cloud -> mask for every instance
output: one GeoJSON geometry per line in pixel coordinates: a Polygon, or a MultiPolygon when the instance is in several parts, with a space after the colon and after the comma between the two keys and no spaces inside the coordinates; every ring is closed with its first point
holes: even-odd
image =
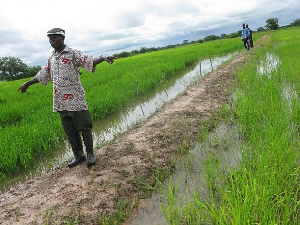
{"type": "Polygon", "coordinates": [[[133,49],[138,49],[142,46],[149,47],[156,47],[180,43],[184,40],[197,40],[211,34],[219,35],[223,33],[227,34],[239,30],[243,22],[248,23],[253,30],[265,25],[266,18],[279,17],[279,25],[286,25],[297,19],[300,11],[300,4],[298,0],[229,0],[225,1],[213,0],[161,0],[157,1],[143,0],[129,0],[125,1],[113,0],[108,1],[100,0],[87,0],[79,4],[70,0],[61,1],[55,0],[46,3],[39,0],[28,0],[24,1],[10,0],[2,3],[0,10],[0,56],[12,56],[20,58],[28,65],[43,65],[52,50],[45,33],[53,27],[60,27],[66,30],[66,44],[93,55],[112,54],[133,49]]]}
{"type": "Polygon", "coordinates": [[[144,24],[145,18],[143,12],[139,11],[128,11],[121,13],[122,14],[117,17],[118,24],[117,22],[116,28],[119,29],[127,29],[140,26],[144,24]]]}

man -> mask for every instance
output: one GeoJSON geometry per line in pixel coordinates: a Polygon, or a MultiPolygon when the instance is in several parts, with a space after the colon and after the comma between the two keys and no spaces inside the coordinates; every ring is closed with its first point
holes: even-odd
{"type": "Polygon", "coordinates": [[[252,35],[252,31],[248,26],[248,24],[246,24],[246,27],[249,31],[249,35],[250,47],[253,48],[254,47],[253,42],[252,35]]]}
{"type": "Polygon", "coordinates": [[[87,154],[86,166],[90,166],[95,165],[95,158],[93,150],[92,123],[91,117],[89,112],[84,90],[80,81],[79,73],[81,67],[88,71],[93,72],[95,71],[96,65],[105,61],[112,64],[117,57],[102,57],[96,58],[82,54],[79,50],[72,49],[65,45],[65,30],[58,28],[53,28],[47,32],[50,44],[54,49],[45,66],[38,72],[34,78],[20,86],[21,87],[17,90],[24,94],[30,85],[40,82],[42,85],[47,85],[51,79],[53,86],[53,112],[59,112],[64,130],[67,135],[74,154],[74,160],[67,165],[71,167],[75,166],[86,160],[83,149],[80,133],[81,131],[87,154]]]}
{"type": "Polygon", "coordinates": [[[246,28],[245,24],[242,24],[243,29],[242,30],[241,36],[243,43],[244,41],[244,46],[247,50],[248,52],[249,50],[250,45],[248,41],[250,33],[249,35],[249,31],[248,28],[246,28]]]}

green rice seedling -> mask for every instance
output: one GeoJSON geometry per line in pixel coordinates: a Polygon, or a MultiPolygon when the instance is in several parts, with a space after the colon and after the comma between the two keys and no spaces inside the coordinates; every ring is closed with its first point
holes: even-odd
{"type": "Polygon", "coordinates": [[[125,199],[120,199],[117,204],[116,207],[116,209],[114,213],[106,215],[107,214],[102,214],[98,216],[97,220],[97,224],[106,225],[110,225],[115,224],[115,225],[119,224],[124,221],[129,214],[133,212],[132,211],[136,205],[136,202],[131,203],[129,202],[125,199]]]}
{"type": "MultiPolygon", "coordinates": [[[[294,41],[281,45],[276,44],[273,48],[266,49],[260,53],[264,55],[266,51],[270,51],[280,59],[273,70],[265,70],[263,75],[258,74],[256,68],[250,65],[243,71],[239,75],[243,81],[241,85],[242,93],[238,97],[236,108],[238,125],[241,126],[241,130],[245,133],[248,147],[243,150],[243,167],[229,176],[228,186],[221,187],[221,197],[219,207],[216,207],[215,211],[220,212],[219,220],[225,223],[229,221],[235,224],[261,223],[262,224],[276,224],[280,223],[285,224],[294,223],[297,214],[296,208],[299,200],[295,193],[299,193],[299,175],[295,175],[295,171],[299,171],[299,162],[296,160],[300,158],[298,149],[299,143],[297,131],[291,129],[294,123],[294,119],[298,120],[296,115],[292,112],[287,110],[287,102],[284,102],[282,97],[283,85],[288,82],[290,76],[295,76],[281,68],[296,62],[289,54],[283,55],[282,51],[287,49],[291,52],[298,48],[294,41]]],[[[299,101],[291,99],[288,104],[294,109],[293,103],[299,106],[299,101]]],[[[274,37],[278,38],[275,32],[274,37]]],[[[295,94],[297,89],[295,86],[295,94]]],[[[286,36],[282,34],[279,36],[286,36]]],[[[272,62],[266,62],[272,64],[272,62]]]]}
{"type": "Polygon", "coordinates": [[[178,205],[177,196],[177,194],[178,184],[173,185],[173,183],[172,179],[170,179],[168,187],[169,187],[167,191],[165,193],[165,197],[167,200],[167,204],[165,204],[162,202],[160,203],[160,207],[169,225],[170,224],[180,224],[180,209],[178,205]]]}
{"type": "Polygon", "coordinates": [[[184,212],[185,218],[191,220],[190,213],[199,213],[200,217],[191,224],[299,224],[300,198],[299,200],[300,168],[299,162],[300,156],[299,149],[300,143],[299,134],[300,82],[299,78],[300,70],[300,59],[299,55],[300,49],[300,28],[293,29],[281,30],[271,33],[271,41],[269,46],[257,50],[250,61],[238,74],[238,86],[235,103],[232,109],[236,115],[235,120],[244,142],[240,149],[242,158],[239,166],[230,170],[218,170],[213,163],[208,163],[212,167],[207,172],[207,178],[209,182],[211,176],[222,181],[215,183],[216,194],[212,193],[208,200],[195,193],[193,200],[181,207],[178,211],[184,212]]]}
{"type": "Polygon", "coordinates": [[[188,183],[188,174],[190,170],[192,167],[193,162],[194,158],[195,157],[191,154],[186,156],[185,156],[183,160],[184,161],[185,173],[185,183],[188,183]]]}
{"type": "MultiPolygon", "coordinates": [[[[138,80],[139,86],[139,95],[141,96],[161,85],[184,69],[201,59],[207,58],[210,56],[222,55],[239,50],[243,47],[237,39],[221,39],[223,40],[214,41],[201,44],[193,44],[139,55],[132,57],[117,60],[113,65],[109,66],[105,64],[99,65],[99,69],[93,74],[84,71],[81,77],[81,81],[85,89],[89,107],[93,120],[97,120],[103,118],[111,113],[116,112],[133,101],[137,98],[136,85],[138,80]]],[[[0,82],[0,103],[1,107],[0,114],[0,136],[1,140],[0,153],[0,173],[4,176],[11,173],[17,172],[21,169],[31,166],[34,162],[36,157],[47,153],[60,144],[63,138],[63,133],[58,113],[52,113],[52,85],[50,84],[45,87],[39,84],[33,86],[24,94],[17,93],[18,87],[29,79],[24,79],[11,82],[0,82]]]]}

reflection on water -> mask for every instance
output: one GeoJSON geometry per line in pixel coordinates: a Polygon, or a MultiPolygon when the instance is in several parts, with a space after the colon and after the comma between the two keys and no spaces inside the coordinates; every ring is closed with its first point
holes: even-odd
{"type": "Polygon", "coordinates": [[[135,106],[129,108],[120,113],[117,117],[112,120],[108,118],[108,122],[102,121],[95,123],[95,128],[93,128],[94,132],[96,133],[95,138],[96,144],[100,144],[106,141],[112,140],[114,136],[127,130],[134,125],[146,119],[161,107],[167,102],[175,98],[179,94],[186,90],[188,86],[208,73],[212,70],[211,64],[215,68],[233,56],[233,53],[223,57],[214,58],[212,62],[208,59],[201,62],[201,74],[200,71],[200,63],[192,70],[186,73],[184,76],[169,83],[169,86],[161,89],[142,98],[137,102],[135,106]]]}
{"type": "MultiPolygon", "coordinates": [[[[230,170],[239,166],[242,159],[242,154],[243,144],[239,137],[239,133],[236,126],[232,126],[222,123],[211,133],[208,136],[201,144],[199,143],[192,149],[187,157],[181,162],[177,164],[176,172],[163,184],[164,188],[158,192],[153,194],[150,198],[143,200],[134,216],[123,225],[168,225],[169,223],[166,218],[161,209],[162,204],[168,208],[167,196],[171,180],[173,186],[177,186],[176,200],[178,208],[185,205],[193,200],[195,192],[199,196],[201,201],[210,200],[210,192],[208,186],[212,175],[213,182],[218,183],[218,175],[222,176],[222,172],[230,170]],[[208,162],[213,160],[213,166],[209,166],[208,162]]],[[[263,60],[258,68],[258,76],[266,76],[271,80],[272,73],[277,70],[280,62],[279,57],[271,53],[267,53],[265,62],[263,60]]],[[[292,113],[292,104],[297,98],[297,93],[291,84],[283,83],[281,96],[283,103],[287,105],[286,109],[292,113]]]]}
{"type": "Polygon", "coordinates": [[[238,167],[242,158],[241,153],[241,142],[239,138],[239,134],[236,126],[230,126],[222,122],[213,132],[211,132],[203,143],[196,144],[187,157],[179,163],[177,164],[175,173],[163,184],[164,188],[158,192],[154,193],[150,198],[142,200],[137,210],[137,213],[132,217],[130,221],[125,222],[124,225],[169,225],[160,207],[163,204],[168,207],[167,198],[170,182],[171,180],[173,186],[177,185],[177,190],[176,199],[179,206],[182,206],[192,201],[196,192],[202,201],[210,199],[210,192],[207,183],[208,178],[206,174],[210,173],[215,174],[212,176],[218,176],[221,170],[223,172],[238,167]],[[214,163],[208,171],[208,166],[207,162],[213,160],[214,163]]]}
{"type": "Polygon", "coordinates": [[[284,103],[287,107],[286,108],[288,112],[288,113],[293,114],[292,103],[296,101],[297,101],[298,97],[297,92],[292,85],[286,82],[284,82],[282,86],[282,94],[281,94],[283,105],[284,103]]]}
{"type": "MultiPolygon", "coordinates": [[[[93,127],[94,146],[99,146],[105,142],[111,141],[117,135],[128,130],[134,125],[145,120],[167,102],[171,100],[184,91],[190,85],[197,80],[201,79],[201,78],[224,62],[228,60],[236,54],[229,54],[225,56],[204,60],[197,64],[193,69],[186,73],[182,74],[180,78],[174,78],[162,87],[138,99],[133,106],[130,106],[121,110],[120,112],[110,115],[106,118],[100,121],[95,121],[93,127]]],[[[39,174],[59,166],[65,165],[73,156],[70,145],[66,139],[59,148],[53,150],[49,155],[40,157],[36,162],[35,166],[25,169],[14,176],[8,177],[6,182],[1,182],[0,191],[2,191],[20,182],[23,182],[39,174]]]]}
{"type": "Polygon", "coordinates": [[[258,68],[258,74],[263,75],[269,76],[267,77],[270,78],[273,71],[276,71],[278,66],[280,62],[279,57],[272,53],[268,52],[267,51],[265,60],[262,60],[259,67],[258,68]]]}

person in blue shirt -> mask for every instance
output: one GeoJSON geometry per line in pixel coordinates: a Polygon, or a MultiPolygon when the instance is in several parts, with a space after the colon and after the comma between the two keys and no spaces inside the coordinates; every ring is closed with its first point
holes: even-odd
{"type": "Polygon", "coordinates": [[[252,49],[254,46],[252,36],[252,31],[248,26],[248,24],[246,24],[245,27],[248,28],[249,32],[249,36],[250,46],[252,49]]]}
{"type": "Polygon", "coordinates": [[[243,29],[242,30],[241,36],[243,43],[244,41],[244,46],[247,50],[248,52],[250,45],[248,42],[250,35],[249,29],[247,28],[246,28],[245,24],[242,24],[243,29]]]}

